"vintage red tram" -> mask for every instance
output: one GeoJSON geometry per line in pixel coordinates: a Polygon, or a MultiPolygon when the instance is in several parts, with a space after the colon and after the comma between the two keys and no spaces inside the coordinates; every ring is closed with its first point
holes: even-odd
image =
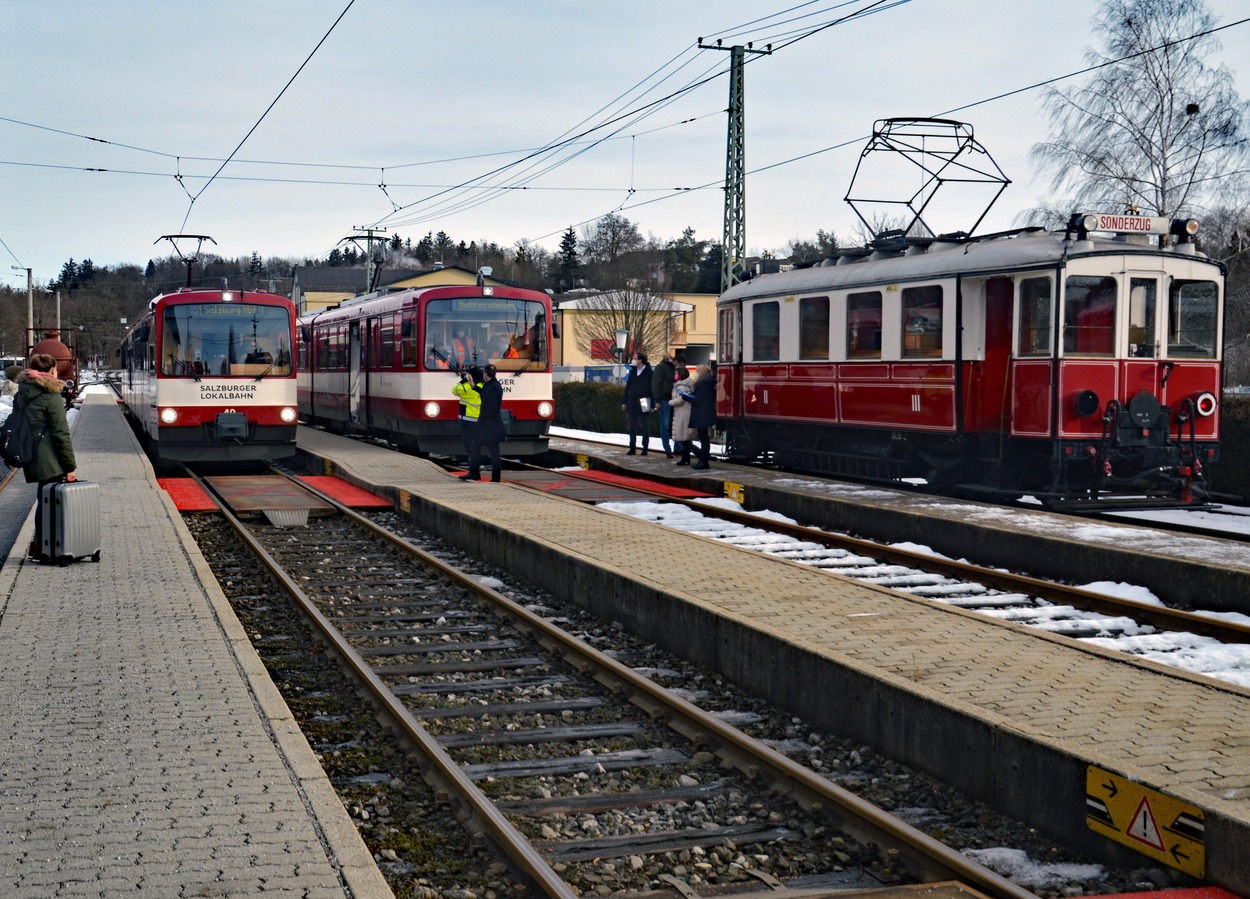
{"type": "Polygon", "coordinates": [[[507,436],[500,449],[506,455],[529,455],[545,451],[554,411],[550,347],[552,332],[551,297],[544,293],[506,286],[442,285],[365,296],[301,317],[298,329],[299,407],[302,420],[336,432],[375,436],[414,452],[456,455],[462,452],[457,400],[451,392],[462,372],[472,365],[494,364],[504,392],[503,407],[507,436]]]}
{"type": "Polygon", "coordinates": [[[151,299],[147,313],[130,328],[121,345],[121,397],[128,415],[136,422],[157,461],[206,462],[260,461],[294,456],[298,418],[293,354],[295,310],[290,299],[267,293],[223,289],[217,290],[185,289],[151,299]]]}
{"type": "Polygon", "coordinates": [[[809,267],[760,276],[732,287],[718,302],[718,406],[730,456],[809,471],[894,479],[918,478],[945,490],[1036,495],[1048,502],[1138,497],[1193,503],[1208,495],[1207,466],[1218,458],[1224,268],[1195,250],[1196,223],[1137,216],[1077,215],[1057,233],[1031,229],[981,237],[888,238],[809,267]]]}

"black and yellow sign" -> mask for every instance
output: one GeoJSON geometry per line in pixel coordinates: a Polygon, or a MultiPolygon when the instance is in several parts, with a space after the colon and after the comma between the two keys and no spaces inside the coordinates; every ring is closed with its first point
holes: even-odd
{"type": "Polygon", "coordinates": [[[743,484],[725,481],[723,484],[724,493],[725,497],[739,503],[740,505],[745,503],[745,487],[743,484]]]}
{"type": "Polygon", "coordinates": [[[1205,876],[1204,814],[1198,808],[1094,766],[1087,767],[1086,797],[1086,820],[1090,829],[1168,865],[1200,878],[1205,876]]]}

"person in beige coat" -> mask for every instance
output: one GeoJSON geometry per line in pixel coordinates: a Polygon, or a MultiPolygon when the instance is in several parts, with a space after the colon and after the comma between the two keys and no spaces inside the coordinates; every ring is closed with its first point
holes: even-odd
{"type": "Polygon", "coordinates": [[[690,465],[690,443],[689,424],[691,409],[690,401],[684,399],[683,394],[692,396],[694,392],[694,378],[687,377],[675,384],[670,404],[672,412],[672,435],[674,452],[680,455],[676,465],[690,465]]]}

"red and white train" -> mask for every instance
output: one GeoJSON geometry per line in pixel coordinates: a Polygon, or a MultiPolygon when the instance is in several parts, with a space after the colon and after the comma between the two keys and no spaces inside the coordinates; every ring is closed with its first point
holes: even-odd
{"type": "Polygon", "coordinates": [[[756,277],[731,288],[718,301],[718,410],[732,460],[762,460],[799,470],[892,479],[918,478],[947,491],[1012,495],[1031,493],[1051,503],[1134,497],[1193,504],[1208,495],[1207,468],[1219,455],[1224,267],[1196,251],[1192,239],[1198,223],[1137,216],[1079,215],[1057,233],[1028,229],[983,237],[885,238],[814,266],[756,277]],[[1159,237],[1170,234],[1176,243],[1161,247],[1159,237]]]}
{"type": "Polygon", "coordinates": [[[155,460],[166,462],[231,462],[272,460],[295,455],[298,418],[293,354],[295,309],[290,299],[272,294],[224,289],[216,290],[185,289],[153,298],[145,315],[129,329],[121,346],[121,397],[127,414],[136,422],[155,460]]]}
{"type": "Polygon", "coordinates": [[[412,452],[451,455],[463,454],[457,401],[452,391],[462,372],[472,365],[494,364],[504,392],[503,407],[507,436],[500,450],[506,455],[530,455],[545,451],[554,411],[551,363],[552,305],[549,294],[505,286],[441,285],[364,296],[300,318],[298,328],[298,395],[301,420],[338,432],[379,437],[412,452]]]}

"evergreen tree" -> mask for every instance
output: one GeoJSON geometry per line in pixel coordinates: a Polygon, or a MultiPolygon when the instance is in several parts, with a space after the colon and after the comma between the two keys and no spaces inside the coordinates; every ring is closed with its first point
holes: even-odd
{"type": "Polygon", "coordinates": [[[578,273],[581,266],[578,253],[578,241],[574,230],[571,225],[562,236],[558,253],[555,275],[556,287],[559,292],[566,292],[577,286],[578,273]]]}

